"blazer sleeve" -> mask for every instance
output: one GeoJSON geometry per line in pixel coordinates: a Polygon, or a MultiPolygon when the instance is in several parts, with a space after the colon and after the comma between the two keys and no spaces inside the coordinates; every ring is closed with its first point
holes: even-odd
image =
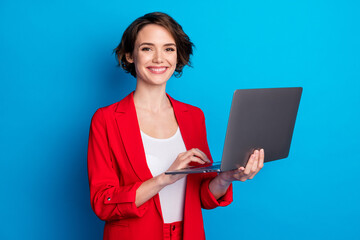
{"type": "Polygon", "coordinates": [[[88,171],[91,206],[97,216],[102,220],[106,221],[137,217],[143,216],[146,211],[149,203],[147,202],[137,208],[135,204],[136,190],[143,182],[135,182],[132,184],[125,186],[119,186],[119,178],[113,168],[112,160],[110,155],[110,151],[105,119],[101,107],[95,113],[92,119],[89,133],[88,154],[88,171]]]}
{"type": "MultiPolygon", "coordinates": [[[[218,200],[214,197],[209,188],[209,185],[212,179],[213,179],[219,174],[215,173],[205,173],[207,174],[202,174],[202,179],[200,189],[200,194],[201,204],[202,208],[207,209],[211,209],[215,208],[219,206],[226,206],[230,204],[233,200],[232,184],[229,186],[225,194],[220,198],[218,200]]],[[[211,157],[210,151],[207,140],[207,135],[206,131],[205,118],[203,113],[201,110],[201,128],[202,132],[201,136],[203,136],[201,145],[202,145],[206,155],[210,158],[211,161],[213,161],[211,157]]]]}

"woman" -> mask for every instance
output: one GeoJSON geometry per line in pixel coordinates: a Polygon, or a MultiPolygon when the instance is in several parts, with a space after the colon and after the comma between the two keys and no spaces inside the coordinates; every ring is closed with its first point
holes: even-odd
{"type": "Polygon", "coordinates": [[[136,19],[125,31],[120,44],[115,50],[120,65],[135,77],[137,82],[135,91],[119,102],[97,110],[92,119],[89,138],[88,167],[91,201],[92,208],[98,217],[106,222],[104,232],[104,239],[197,239],[205,239],[201,208],[209,209],[230,204],[232,200],[232,181],[252,179],[263,166],[264,150],[257,150],[252,154],[246,167],[218,174],[214,173],[182,175],[164,175],[165,171],[185,168],[191,165],[199,165],[212,162],[206,138],[205,120],[201,109],[177,101],[166,94],[166,83],[174,73],[181,75],[184,66],[188,65],[193,45],[178,23],[166,14],[155,12],[136,19]]]}

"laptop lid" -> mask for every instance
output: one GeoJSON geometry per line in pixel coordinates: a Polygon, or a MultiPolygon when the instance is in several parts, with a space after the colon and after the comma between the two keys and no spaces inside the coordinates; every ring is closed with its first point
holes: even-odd
{"type": "Polygon", "coordinates": [[[220,172],[236,169],[242,166],[245,167],[250,156],[254,150],[263,148],[265,151],[265,162],[286,158],[289,153],[296,118],[303,89],[300,87],[292,88],[275,88],[253,89],[239,89],[234,92],[231,107],[220,168],[212,166],[208,167],[201,165],[184,169],[168,172],[165,174],[170,174],[210,172],[220,172]]]}
{"type": "Polygon", "coordinates": [[[250,156],[254,150],[263,148],[265,151],[265,162],[286,158],[289,153],[294,128],[302,91],[302,87],[296,87],[292,88],[275,88],[253,89],[240,89],[235,91],[234,94],[229,117],[221,165],[221,171],[225,171],[235,169],[242,166],[245,167],[250,156]]]}

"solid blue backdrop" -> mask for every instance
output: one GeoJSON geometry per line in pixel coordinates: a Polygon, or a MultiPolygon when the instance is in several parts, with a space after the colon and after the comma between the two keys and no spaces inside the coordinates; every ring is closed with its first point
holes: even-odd
{"type": "Polygon", "coordinates": [[[232,94],[236,88],[253,88],[302,86],[304,90],[289,158],[266,164],[263,170],[252,180],[245,183],[234,183],[234,203],[228,207],[204,212],[206,239],[360,239],[359,144],[360,36],[360,4],[356,1],[198,1],[109,1],[72,1],[68,0],[44,1],[2,0],[0,4],[0,108],[0,159],[1,205],[0,239],[102,239],[103,224],[92,211],[90,205],[86,163],[88,132],[91,118],[96,109],[120,100],[135,87],[135,80],[117,67],[112,50],[118,44],[125,29],[134,19],[148,12],[161,11],[168,13],[179,22],[196,46],[193,58],[193,68],[187,68],[180,79],[172,78],[168,85],[168,93],[177,99],[203,108],[206,118],[209,145],[214,159],[220,160],[232,94]]]}

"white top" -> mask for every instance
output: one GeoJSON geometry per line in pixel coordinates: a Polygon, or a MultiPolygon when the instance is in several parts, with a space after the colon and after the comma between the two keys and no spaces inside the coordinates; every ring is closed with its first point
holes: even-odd
{"type": "MultiPolygon", "coordinates": [[[[172,165],[179,153],[185,152],[186,150],[179,128],[178,128],[175,134],[169,138],[163,139],[154,138],[145,134],[145,133],[141,131],[141,135],[145,152],[147,164],[153,176],[156,176],[166,171],[172,165]]],[[[164,221],[164,223],[170,223],[183,220],[183,216],[186,182],[186,176],[176,182],[163,188],[159,193],[160,203],[164,221]]]]}

